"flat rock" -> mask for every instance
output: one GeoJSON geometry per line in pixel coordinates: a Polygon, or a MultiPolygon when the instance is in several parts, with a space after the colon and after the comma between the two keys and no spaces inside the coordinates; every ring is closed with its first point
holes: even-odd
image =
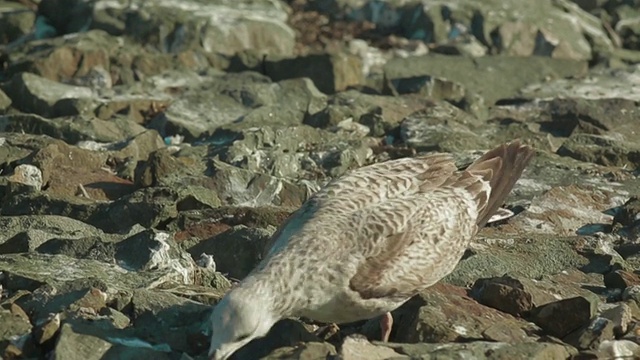
{"type": "Polygon", "coordinates": [[[24,288],[24,280],[37,284],[42,284],[46,283],[55,286],[64,282],[81,278],[98,278],[108,284],[112,290],[123,290],[155,286],[167,282],[181,283],[185,281],[185,275],[182,269],[177,271],[167,268],[143,272],[130,272],[118,266],[95,260],[77,259],[62,255],[49,255],[33,253],[27,254],[14,254],[0,255],[0,269],[8,278],[3,285],[7,290],[14,291],[24,288]]]}
{"type": "MultiPolygon", "coordinates": [[[[232,5],[224,1],[205,2],[194,0],[178,4],[169,1],[156,3],[152,6],[145,6],[144,1],[132,4],[135,10],[130,14],[118,4],[105,1],[95,3],[82,1],[80,3],[95,9],[93,23],[94,28],[106,28],[116,32],[132,36],[141,42],[153,44],[167,52],[173,52],[198,46],[209,52],[218,52],[230,55],[246,49],[253,49],[262,53],[287,55],[292,52],[294,44],[294,31],[286,24],[287,8],[283,3],[266,1],[243,1],[232,5]],[[159,37],[152,35],[158,27],[174,29],[159,37]],[[182,35],[178,36],[173,31],[176,31],[182,35]]],[[[52,7],[47,15],[57,19],[66,17],[60,14],[52,7]]]]}
{"type": "Polygon", "coordinates": [[[194,83],[162,113],[152,120],[150,126],[167,135],[183,134],[190,141],[204,135],[212,135],[216,130],[227,128],[235,129],[262,126],[267,120],[272,127],[277,124],[290,125],[301,124],[307,111],[323,105],[324,97],[309,80],[299,79],[282,81],[278,83],[272,83],[269,78],[256,73],[247,72],[235,74],[228,74],[201,78],[198,82],[194,83]],[[318,106],[313,104],[319,102],[318,106]]]}
{"type": "Polygon", "coordinates": [[[409,357],[401,354],[393,350],[392,348],[371,343],[364,337],[351,336],[346,338],[342,344],[340,351],[340,358],[346,360],[383,360],[391,358],[396,359],[409,359],[409,357]]]}
{"type": "Polygon", "coordinates": [[[512,97],[522,88],[529,84],[538,82],[546,78],[561,78],[582,75],[587,71],[586,63],[581,61],[554,59],[539,57],[520,57],[488,56],[475,59],[434,54],[430,54],[422,57],[400,58],[391,59],[384,67],[385,76],[388,80],[426,75],[443,78],[459,83],[469,91],[481,96],[489,107],[500,99],[512,97]],[[522,73],[523,68],[528,70],[522,73]]]}
{"type": "Polygon", "coordinates": [[[14,76],[4,89],[11,98],[13,106],[25,112],[30,112],[47,117],[51,117],[69,115],[62,113],[56,109],[56,104],[64,99],[90,99],[94,95],[89,88],[68,85],[56,82],[30,73],[25,72],[14,76]]]}
{"type": "Polygon", "coordinates": [[[99,119],[92,115],[84,116],[83,115],[63,117],[58,117],[54,119],[50,119],[34,114],[12,114],[3,116],[0,121],[0,130],[5,131],[50,136],[54,138],[59,139],[71,144],[75,144],[81,141],[90,140],[105,143],[114,142],[118,142],[125,138],[130,138],[146,131],[146,129],[137,123],[122,116],[115,116],[107,120],[99,119]]]}
{"type": "Polygon", "coordinates": [[[363,82],[362,69],[362,63],[358,57],[342,52],[337,53],[317,54],[280,59],[272,57],[267,58],[261,65],[265,74],[275,81],[304,77],[310,78],[318,89],[324,93],[329,94],[344,90],[351,86],[355,86],[359,85],[363,82]]]}
{"type": "Polygon", "coordinates": [[[33,251],[39,246],[48,240],[59,237],[64,237],[72,239],[90,236],[105,237],[106,235],[94,227],[82,222],[67,217],[51,215],[31,215],[25,216],[0,217],[0,226],[4,230],[0,237],[0,253],[28,252],[33,251]]]}

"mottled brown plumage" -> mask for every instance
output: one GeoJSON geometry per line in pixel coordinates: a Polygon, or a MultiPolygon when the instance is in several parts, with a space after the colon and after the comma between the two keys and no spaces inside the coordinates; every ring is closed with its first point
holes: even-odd
{"type": "Polygon", "coordinates": [[[375,317],[393,310],[417,293],[434,284],[453,270],[472,238],[504,201],[533,155],[533,150],[516,141],[489,151],[463,171],[458,171],[450,155],[436,154],[395,160],[363,167],[329,183],[294,213],[274,236],[274,244],[264,261],[238,286],[229,293],[214,310],[211,354],[213,359],[224,359],[249,340],[264,335],[275,321],[288,316],[303,316],[320,321],[342,323],[375,317]]]}

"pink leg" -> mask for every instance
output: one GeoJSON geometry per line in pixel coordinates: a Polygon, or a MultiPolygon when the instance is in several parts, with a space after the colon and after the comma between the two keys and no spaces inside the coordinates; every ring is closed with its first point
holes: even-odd
{"type": "Polygon", "coordinates": [[[392,330],[393,320],[391,313],[387,312],[387,313],[383,315],[380,321],[380,324],[382,336],[381,340],[384,342],[388,342],[391,331],[392,330]]]}

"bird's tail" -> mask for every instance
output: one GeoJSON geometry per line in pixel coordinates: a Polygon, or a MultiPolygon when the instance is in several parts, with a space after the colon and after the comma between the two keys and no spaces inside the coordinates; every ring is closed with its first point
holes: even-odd
{"type": "Polygon", "coordinates": [[[511,191],[516,182],[520,177],[523,171],[530,161],[534,154],[535,150],[529,146],[521,144],[520,140],[516,140],[510,143],[501,145],[486,153],[481,157],[470,165],[466,170],[473,175],[479,175],[489,182],[491,189],[490,194],[485,206],[481,210],[477,222],[478,228],[482,228],[496,211],[503,203],[511,191]]]}

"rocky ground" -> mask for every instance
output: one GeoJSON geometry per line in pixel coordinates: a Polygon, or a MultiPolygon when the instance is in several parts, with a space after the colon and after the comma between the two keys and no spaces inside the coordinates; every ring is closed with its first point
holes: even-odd
{"type": "Polygon", "coordinates": [[[484,228],[452,275],[397,309],[390,343],[377,343],[378,329],[375,320],[345,325],[338,331],[298,319],[281,320],[266,337],[237,352],[235,359],[564,359],[631,358],[640,356],[640,171],[640,0],[484,0],[430,1],[300,0],[154,0],[0,0],[0,308],[0,359],[205,359],[208,346],[207,314],[228,288],[259,262],[271,235],[283,220],[326,181],[365,164],[432,151],[453,152],[461,167],[498,143],[520,138],[537,149],[537,156],[516,186],[507,206],[516,216],[484,228]]]}

